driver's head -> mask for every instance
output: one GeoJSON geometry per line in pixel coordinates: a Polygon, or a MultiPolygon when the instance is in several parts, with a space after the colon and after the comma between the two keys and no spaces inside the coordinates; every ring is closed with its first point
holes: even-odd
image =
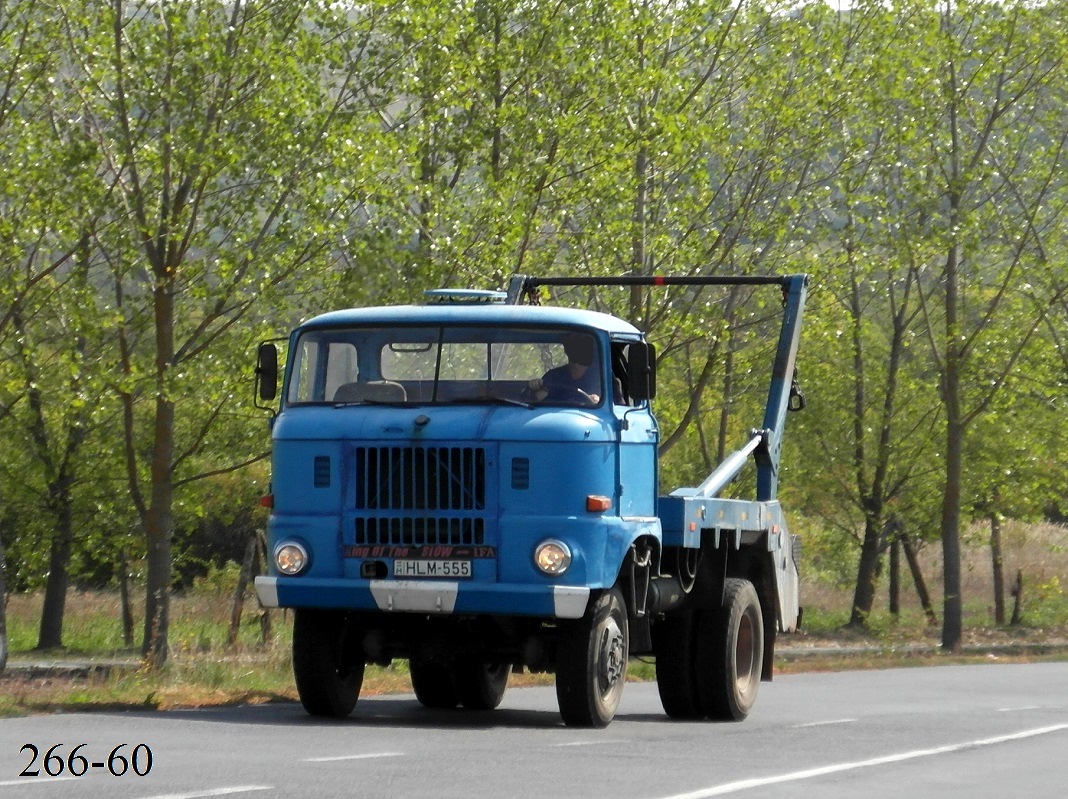
{"type": "Polygon", "coordinates": [[[595,351],[595,344],[592,337],[584,334],[569,334],[564,340],[564,348],[569,362],[588,367],[593,363],[595,351]]]}

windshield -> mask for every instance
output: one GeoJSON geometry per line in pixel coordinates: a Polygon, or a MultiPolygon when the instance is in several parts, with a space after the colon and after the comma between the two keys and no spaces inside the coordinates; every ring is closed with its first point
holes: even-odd
{"type": "Polygon", "coordinates": [[[442,404],[462,402],[480,403],[559,404],[586,407],[599,405],[603,396],[601,358],[595,337],[576,330],[551,328],[445,327],[435,326],[341,328],[309,331],[299,337],[287,391],[287,403],[358,404],[442,404]]]}

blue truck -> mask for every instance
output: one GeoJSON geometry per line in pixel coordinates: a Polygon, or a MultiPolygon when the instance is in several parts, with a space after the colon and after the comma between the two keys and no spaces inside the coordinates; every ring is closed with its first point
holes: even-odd
{"type": "Polygon", "coordinates": [[[318,315],[290,333],[280,393],[279,354],[274,342],[260,344],[256,368],[258,397],[272,410],[272,477],[268,496],[268,572],[254,581],[261,605],[294,609],[293,670],[300,701],[311,715],[344,717],[353,711],[367,666],[407,658],[415,697],[425,707],[489,710],[500,704],[513,670],[554,673],[560,714],[568,726],[605,727],[617,712],[631,655],[654,656],[660,698],[668,716],[683,719],[743,720],[752,709],[760,680],[771,680],[776,634],[799,625],[799,537],[790,534],[776,495],[785,414],[804,405],[794,374],[808,276],[513,278],[505,291],[436,290],[420,305],[349,309],[318,315]],[[639,329],[612,314],[537,303],[542,286],[677,285],[769,286],[781,290],[783,313],[762,424],[699,485],[659,495],[658,451],[661,433],[651,405],[656,393],[656,351],[639,329]],[[756,497],[750,501],[719,496],[749,463],[756,467],[756,497]]]}

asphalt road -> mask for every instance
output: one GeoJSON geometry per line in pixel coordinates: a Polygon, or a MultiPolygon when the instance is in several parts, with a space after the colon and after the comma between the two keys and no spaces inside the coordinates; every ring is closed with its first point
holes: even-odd
{"type": "Polygon", "coordinates": [[[189,799],[220,796],[259,798],[308,796],[356,799],[386,797],[503,799],[613,797],[640,799],[697,799],[716,796],[925,797],[1063,797],[1068,794],[1068,663],[937,667],[829,674],[786,675],[762,686],[753,716],[739,724],[673,722],[663,716],[654,684],[628,684],[617,719],[606,730],[573,730],[560,724],[552,688],[512,689],[497,712],[425,711],[409,696],[361,699],[352,718],[337,723],[312,720],[293,704],[187,711],[65,714],[0,720],[0,798],[113,797],[120,799],[189,799]],[[70,766],[86,775],[70,777],[70,766]]]}

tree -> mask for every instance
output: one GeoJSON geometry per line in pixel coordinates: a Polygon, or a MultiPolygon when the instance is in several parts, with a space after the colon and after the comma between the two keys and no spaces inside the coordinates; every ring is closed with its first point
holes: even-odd
{"type": "Polygon", "coordinates": [[[109,265],[115,333],[116,393],[122,407],[122,434],[129,494],[144,531],[147,559],[147,594],[142,649],[148,661],[159,666],[167,659],[176,493],[187,481],[241,466],[264,456],[250,425],[237,434],[242,446],[225,448],[235,431],[221,423],[243,404],[234,390],[245,370],[234,366],[236,353],[250,352],[262,308],[278,314],[294,305],[285,295],[296,290],[330,292],[332,251],[341,244],[360,208],[361,183],[343,165],[363,136],[375,134],[359,116],[354,66],[360,54],[343,13],[330,3],[185,0],[145,3],[112,2],[108,11],[74,1],[66,3],[65,30],[73,61],[71,79],[81,93],[83,121],[100,154],[99,173],[111,199],[106,223],[93,232],[93,255],[109,265]],[[224,455],[221,463],[202,460],[207,452],[224,455]]]}
{"type": "MultiPolygon", "coordinates": [[[[43,324],[39,316],[31,326],[21,305],[13,313],[13,326],[17,333],[17,357],[25,383],[25,425],[32,461],[40,470],[43,484],[39,503],[51,522],[48,571],[37,646],[40,650],[62,646],[62,632],[70,562],[75,533],[75,492],[82,447],[86,440],[95,403],[95,393],[88,390],[85,367],[87,336],[84,332],[93,317],[94,301],[83,268],[56,292],[65,295],[65,303],[52,296],[39,314],[57,313],[57,317],[43,324]],[[51,332],[51,340],[38,341],[37,332],[51,332]]],[[[31,475],[24,475],[26,482],[31,482],[31,475]]]]}
{"type": "Polygon", "coordinates": [[[1064,79],[1064,36],[1056,20],[1063,9],[1057,4],[1034,7],[1024,2],[1001,5],[945,1],[936,18],[927,12],[931,35],[916,47],[925,67],[940,78],[927,95],[945,134],[930,141],[931,182],[941,202],[932,216],[932,239],[940,244],[942,257],[921,264],[925,320],[945,418],[945,478],[941,526],[944,590],[942,647],[957,652],[962,640],[963,610],[960,575],[965,439],[970,427],[990,409],[997,395],[1009,385],[1020,359],[1048,313],[1056,266],[1045,239],[1062,218],[1062,204],[1054,199],[1065,164],[1063,107],[1055,89],[1064,79]]]}
{"type": "MultiPolygon", "coordinates": [[[[58,65],[58,56],[53,46],[57,21],[50,4],[32,0],[18,3],[0,3],[0,52],[5,66],[0,77],[0,155],[5,167],[0,173],[0,346],[9,354],[8,344],[18,351],[17,321],[32,296],[65,265],[73,251],[72,241],[56,230],[69,218],[64,207],[71,194],[71,177],[61,172],[71,154],[58,142],[52,106],[51,79],[58,65]]],[[[26,398],[25,392],[10,389],[6,380],[0,391],[0,422],[13,420],[12,410],[26,398]]],[[[6,583],[0,584],[0,671],[6,660],[6,583]]],[[[0,540],[0,572],[4,570],[3,544],[0,540]]],[[[9,529],[1,534],[11,536],[9,529]]]]}
{"type": "Polygon", "coordinates": [[[839,424],[826,424],[828,409],[821,404],[819,424],[811,426],[825,455],[841,462],[840,482],[843,499],[859,513],[859,554],[849,626],[865,626],[873,605],[882,552],[889,546],[904,513],[900,500],[910,483],[925,479],[920,472],[933,421],[918,400],[926,385],[911,352],[920,307],[913,264],[924,257],[924,215],[913,210],[923,205],[926,163],[916,157],[916,145],[925,135],[914,124],[918,112],[908,88],[913,66],[910,48],[915,36],[914,23],[878,3],[860,3],[826,27],[828,73],[823,88],[839,100],[837,124],[827,137],[825,196],[820,201],[821,216],[808,235],[834,267],[823,272],[820,283],[841,309],[820,321],[833,327],[816,330],[829,338],[819,349],[835,352],[832,370],[819,384],[839,395],[830,414],[841,415],[839,424]]]}

